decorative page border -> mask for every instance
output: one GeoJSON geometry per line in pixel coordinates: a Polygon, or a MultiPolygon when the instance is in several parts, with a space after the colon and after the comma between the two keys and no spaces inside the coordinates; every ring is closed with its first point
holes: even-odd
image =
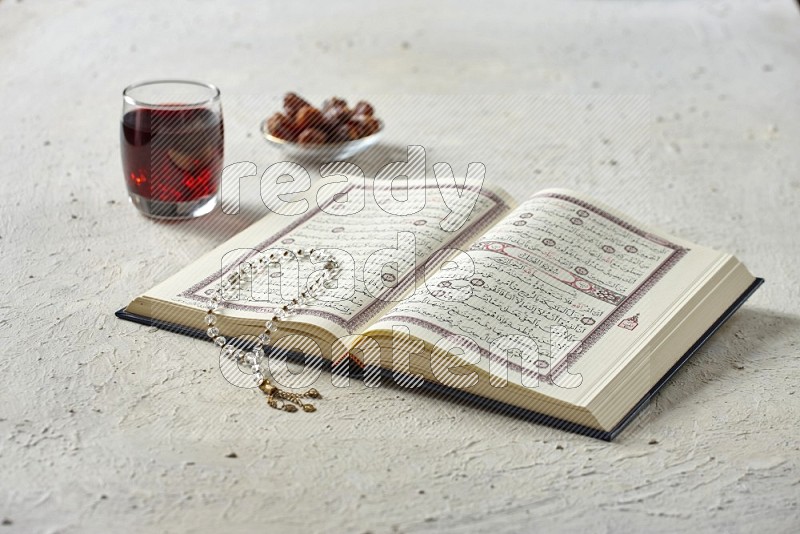
{"type": "MultiPolygon", "coordinates": [[[[423,263],[407,273],[395,286],[386,289],[370,303],[347,320],[335,314],[321,310],[303,309],[296,311],[297,316],[315,316],[329,320],[346,330],[350,334],[354,333],[368,322],[377,311],[389,305],[393,299],[410,288],[420,277],[424,277],[427,263],[423,263]]],[[[179,296],[196,302],[206,303],[209,297],[199,292],[205,287],[226,275],[241,264],[256,255],[259,251],[269,248],[295,229],[321,214],[326,214],[322,208],[332,205],[337,197],[360,188],[354,185],[342,192],[332,196],[321,206],[317,205],[291,224],[258,244],[252,250],[179,294],[179,296]]],[[[442,245],[429,256],[429,260],[440,256],[444,249],[458,248],[486,229],[499,213],[509,209],[508,205],[500,196],[489,190],[483,188],[477,189],[468,186],[460,187],[453,185],[429,185],[426,181],[425,185],[412,187],[411,190],[426,189],[426,196],[431,189],[438,192],[440,188],[472,191],[494,202],[494,205],[476,220],[467,222],[467,227],[456,233],[455,237],[442,245]]],[[[225,301],[224,308],[267,314],[277,312],[278,306],[248,306],[225,301]]],[[[322,245],[308,248],[324,248],[322,245]]]]}
{"type": "MultiPolygon", "coordinates": [[[[565,201],[590,211],[607,220],[657,244],[673,250],[649,276],[643,280],[611,314],[589,331],[571,352],[546,373],[530,370],[492,353],[487,349],[479,347],[479,354],[483,357],[493,360],[511,369],[546,382],[552,382],[572,365],[628,313],[635,304],[676,264],[688,253],[690,249],[682,247],[637,227],[596,206],[570,196],[556,193],[542,193],[530,198],[553,198],[565,201]]],[[[458,334],[426,320],[404,315],[397,315],[392,317],[434,332],[442,336],[457,336],[458,334]]]]}

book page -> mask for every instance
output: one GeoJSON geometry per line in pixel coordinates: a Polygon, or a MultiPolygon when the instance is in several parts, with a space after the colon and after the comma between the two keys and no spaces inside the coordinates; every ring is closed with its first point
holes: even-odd
{"type": "MultiPolygon", "coordinates": [[[[343,270],[334,287],[325,290],[318,301],[297,311],[288,321],[313,324],[341,336],[357,332],[417,286],[426,272],[445,259],[447,249],[467,249],[471,242],[510,211],[513,202],[504,192],[484,187],[469,194],[454,184],[440,184],[430,179],[426,182],[412,182],[406,191],[403,182],[392,190],[392,182],[375,183],[373,192],[372,182],[324,193],[324,183],[317,187],[319,203],[312,201],[306,213],[292,216],[269,215],[146,294],[150,298],[202,309],[218,285],[220,278],[244,266],[260,251],[273,250],[280,254],[283,250],[314,249],[331,253],[343,270]],[[377,198],[385,198],[387,190],[399,201],[395,205],[403,206],[404,200],[418,205],[419,193],[424,197],[424,206],[404,208],[407,213],[388,213],[378,202],[377,198]],[[455,230],[451,226],[460,219],[464,222],[455,230]],[[446,203],[443,194],[449,195],[446,203]]],[[[246,319],[266,317],[276,312],[281,305],[297,295],[312,274],[321,270],[323,265],[289,259],[287,263],[266,272],[236,294],[226,294],[221,314],[246,319]]]]}
{"type": "MultiPolygon", "coordinates": [[[[586,357],[595,363],[595,378],[614,365],[625,348],[641,341],[643,333],[663,320],[665,310],[685,296],[684,289],[697,284],[720,259],[720,253],[652,231],[595,202],[565,190],[547,190],[534,195],[474,243],[465,258],[444,266],[420,291],[392,309],[366,333],[385,332],[400,325],[409,329],[411,334],[439,347],[457,347],[464,355],[464,360],[487,371],[491,376],[533,387],[557,384],[562,393],[580,384],[569,372],[570,366],[589,353],[603,352],[596,357],[586,357]],[[602,351],[591,350],[608,341],[602,351]],[[658,285],[671,272],[672,278],[658,285]]],[[[584,392],[591,384],[584,383],[584,392]]]]}

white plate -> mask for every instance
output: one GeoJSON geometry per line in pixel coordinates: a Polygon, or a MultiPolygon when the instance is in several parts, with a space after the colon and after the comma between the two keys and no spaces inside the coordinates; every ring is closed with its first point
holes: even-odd
{"type": "Polygon", "coordinates": [[[285,140],[274,136],[269,133],[266,119],[261,124],[261,132],[265,139],[272,145],[290,156],[301,159],[333,161],[340,161],[363,151],[375,144],[381,137],[384,127],[383,123],[379,121],[380,129],[375,133],[365,137],[346,142],[305,145],[285,140]]]}

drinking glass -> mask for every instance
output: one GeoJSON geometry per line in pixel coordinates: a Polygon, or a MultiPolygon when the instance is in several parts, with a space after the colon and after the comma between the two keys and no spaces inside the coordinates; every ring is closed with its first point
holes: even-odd
{"type": "Polygon", "coordinates": [[[128,86],[123,92],[123,108],[121,124],[121,145],[122,163],[130,200],[137,209],[146,216],[161,219],[188,219],[201,216],[212,211],[217,203],[217,193],[223,165],[224,145],[224,129],[219,89],[213,85],[192,81],[164,80],[139,83],[128,86]]]}

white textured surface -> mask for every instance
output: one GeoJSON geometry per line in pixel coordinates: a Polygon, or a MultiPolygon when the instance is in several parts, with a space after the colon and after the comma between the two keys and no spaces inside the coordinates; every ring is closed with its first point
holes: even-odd
{"type": "MultiPolygon", "coordinates": [[[[626,1],[494,3],[409,3],[405,8],[326,2],[205,4],[191,3],[0,1],[0,159],[3,165],[0,225],[3,281],[0,376],[0,514],[1,532],[148,532],[331,531],[353,532],[526,531],[542,527],[599,531],[674,530],[789,531],[799,523],[798,343],[800,339],[797,274],[800,197],[800,69],[800,15],[791,0],[726,2],[626,1]],[[626,131],[614,130],[582,160],[580,172],[559,174],[534,154],[508,146],[527,132],[524,124],[510,125],[501,113],[465,107],[457,122],[492,132],[483,154],[474,134],[449,128],[446,117],[424,130],[430,153],[461,168],[474,159],[487,161],[488,177],[520,195],[548,185],[573,186],[690,239],[733,252],[768,283],[677,376],[636,423],[612,445],[468,408],[398,388],[322,390],[328,394],[316,416],[284,415],[267,409],[256,393],[236,390],[221,378],[207,344],[116,320],[113,311],[246,223],[158,225],[141,218],[126,202],[118,155],[119,92],[130,81],[162,77],[198,78],[218,83],[227,96],[295,91],[313,94],[641,94],[649,104],[645,161],[614,144],[626,131]],[[623,193],[644,186],[638,205],[623,193]]],[[[266,150],[232,119],[226,134],[237,150],[266,150]]],[[[395,121],[424,121],[424,106],[395,121]]]]}

